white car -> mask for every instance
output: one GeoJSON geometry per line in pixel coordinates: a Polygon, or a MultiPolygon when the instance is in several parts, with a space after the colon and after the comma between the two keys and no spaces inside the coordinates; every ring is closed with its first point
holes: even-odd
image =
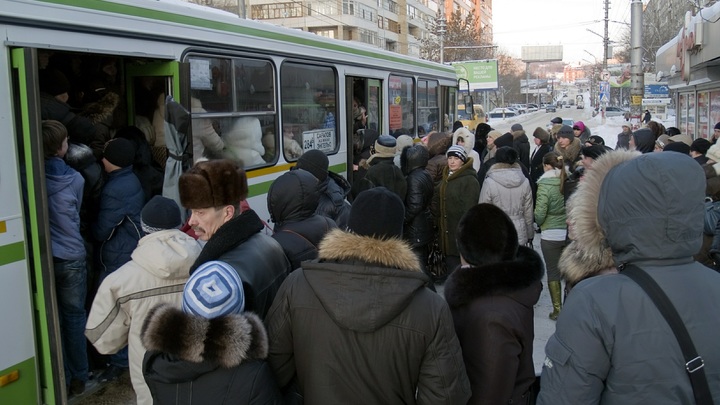
{"type": "Polygon", "coordinates": [[[527,112],[527,109],[524,105],[520,104],[513,104],[509,106],[509,107],[513,108],[518,111],[519,114],[523,114],[527,112]]]}
{"type": "Polygon", "coordinates": [[[517,111],[514,110],[509,108],[495,108],[488,113],[488,117],[492,119],[497,118],[505,118],[514,117],[518,115],[517,111]]]}
{"type": "Polygon", "coordinates": [[[613,117],[622,116],[628,111],[623,109],[620,107],[612,106],[608,106],[606,107],[605,108],[605,116],[608,117],[613,117]]]}

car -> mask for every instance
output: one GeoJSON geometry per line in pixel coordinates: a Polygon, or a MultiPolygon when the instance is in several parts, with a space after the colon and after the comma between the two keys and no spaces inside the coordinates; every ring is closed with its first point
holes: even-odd
{"type": "Polygon", "coordinates": [[[572,119],[563,119],[563,125],[567,125],[571,127],[573,127],[574,123],[574,120],[572,119]]]}
{"type": "Polygon", "coordinates": [[[538,106],[539,105],[530,103],[531,104],[527,104],[527,112],[534,112],[538,111],[538,106]]]}
{"type": "Polygon", "coordinates": [[[605,107],[605,117],[613,117],[622,116],[628,111],[620,107],[612,106],[609,106],[605,107]]]}
{"type": "Polygon", "coordinates": [[[523,114],[527,112],[527,110],[525,106],[521,104],[513,104],[508,107],[513,108],[520,114],[523,114]]]}
{"type": "Polygon", "coordinates": [[[548,112],[556,112],[557,109],[555,105],[553,104],[549,104],[545,107],[545,111],[548,112]]]}
{"type": "Polygon", "coordinates": [[[514,117],[518,115],[519,115],[518,112],[512,109],[508,108],[495,108],[488,113],[488,117],[492,119],[497,118],[505,118],[514,117]]]}

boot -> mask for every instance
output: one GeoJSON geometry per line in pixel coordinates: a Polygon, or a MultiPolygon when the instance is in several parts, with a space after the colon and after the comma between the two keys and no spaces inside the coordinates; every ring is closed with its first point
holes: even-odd
{"type": "Polygon", "coordinates": [[[553,312],[548,315],[551,320],[556,320],[559,315],[562,305],[562,287],[560,281],[551,281],[547,283],[550,294],[553,308],[553,312]]]}

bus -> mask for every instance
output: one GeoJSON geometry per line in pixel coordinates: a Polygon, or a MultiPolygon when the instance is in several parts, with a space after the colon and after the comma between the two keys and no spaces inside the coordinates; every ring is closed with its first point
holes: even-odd
{"type": "Polygon", "coordinates": [[[117,96],[112,113],[100,122],[110,136],[119,126],[134,125],[141,129],[163,174],[162,195],[177,199],[177,177],[200,158],[233,158],[241,162],[249,178],[249,205],[269,224],[265,197],[272,181],[292,167],[302,152],[316,148],[328,154],[330,170],[353,181],[353,135],[358,104],[366,110],[366,128],[387,134],[406,133],[414,136],[428,129],[447,130],[457,112],[457,81],[454,68],[355,43],[325,38],[314,34],[244,19],[228,13],[179,1],[115,0],[0,0],[0,25],[4,39],[0,62],[0,113],[0,340],[0,404],[67,404],[54,282],[42,145],[40,133],[43,97],[42,78],[49,72],[61,71],[71,85],[68,103],[82,117],[86,100],[113,93],[117,96]],[[195,142],[200,131],[215,131],[226,143],[218,156],[210,156],[195,142]]]}

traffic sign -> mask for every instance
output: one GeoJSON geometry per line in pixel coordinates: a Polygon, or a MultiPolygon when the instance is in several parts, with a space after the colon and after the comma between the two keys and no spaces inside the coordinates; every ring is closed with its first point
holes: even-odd
{"type": "Polygon", "coordinates": [[[601,81],[599,84],[599,100],[601,103],[605,103],[609,102],[610,90],[609,82],[605,81],[601,81]]]}
{"type": "Polygon", "coordinates": [[[604,81],[608,81],[610,78],[610,72],[606,69],[601,72],[601,80],[604,81]]]}

